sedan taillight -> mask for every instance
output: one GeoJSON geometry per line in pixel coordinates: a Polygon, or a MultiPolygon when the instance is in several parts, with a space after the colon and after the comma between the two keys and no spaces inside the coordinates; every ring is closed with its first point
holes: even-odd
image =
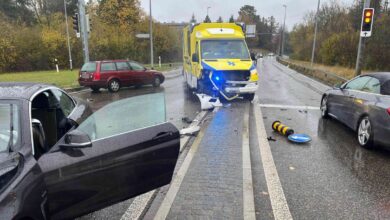
{"type": "Polygon", "coordinates": [[[387,112],[390,116],[390,108],[389,109],[388,107],[387,112]]]}

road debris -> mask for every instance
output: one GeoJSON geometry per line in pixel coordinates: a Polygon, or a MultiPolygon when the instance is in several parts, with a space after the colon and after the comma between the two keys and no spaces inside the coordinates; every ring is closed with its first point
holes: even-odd
{"type": "Polygon", "coordinates": [[[275,121],[274,123],[273,121],[272,128],[273,130],[280,133],[281,134],[285,136],[290,136],[288,135],[294,134],[294,130],[289,127],[288,126],[283,124],[279,121],[275,121]]]}
{"type": "Polygon", "coordinates": [[[276,139],[275,139],[271,136],[270,136],[266,139],[269,141],[276,141],[276,139]]]}
{"type": "Polygon", "coordinates": [[[200,127],[198,126],[191,126],[193,127],[189,127],[181,130],[180,133],[182,135],[194,136],[195,135],[200,131],[200,127]]]}
{"type": "Polygon", "coordinates": [[[182,121],[189,124],[193,122],[193,120],[192,120],[188,117],[184,117],[183,116],[182,121]]]}

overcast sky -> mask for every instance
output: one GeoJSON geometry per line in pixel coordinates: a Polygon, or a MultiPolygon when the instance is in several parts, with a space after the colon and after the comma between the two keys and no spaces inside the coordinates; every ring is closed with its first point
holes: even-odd
{"type": "MultiPolygon", "coordinates": [[[[180,22],[184,21],[187,22],[190,20],[192,13],[194,13],[198,21],[202,21],[205,17],[207,13],[207,7],[210,6],[209,13],[212,21],[216,21],[220,15],[226,21],[233,14],[235,18],[237,18],[240,7],[246,4],[254,5],[259,15],[263,17],[267,17],[274,16],[278,22],[282,23],[284,14],[283,4],[287,5],[286,25],[290,28],[296,23],[300,22],[302,19],[304,14],[312,10],[316,10],[318,0],[152,0],[152,9],[153,17],[160,22],[172,22],[170,21],[180,22]]],[[[141,5],[148,14],[149,12],[149,0],[141,0],[141,5]]],[[[336,0],[343,4],[350,5],[355,1],[353,0],[336,0]]],[[[329,0],[321,0],[321,3],[331,1],[329,0]]]]}

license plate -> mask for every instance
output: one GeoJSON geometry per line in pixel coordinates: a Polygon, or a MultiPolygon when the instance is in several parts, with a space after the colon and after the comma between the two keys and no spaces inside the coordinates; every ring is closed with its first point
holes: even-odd
{"type": "Polygon", "coordinates": [[[87,73],[82,73],[81,75],[81,79],[82,78],[86,79],[89,78],[89,74],[87,73]]]}

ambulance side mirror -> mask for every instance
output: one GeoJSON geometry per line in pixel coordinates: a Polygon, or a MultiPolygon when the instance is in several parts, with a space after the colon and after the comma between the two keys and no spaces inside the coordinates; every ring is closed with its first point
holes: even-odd
{"type": "Polygon", "coordinates": [[[198,55],[194,53],[193,55],[192,53],[192,62],[199,62],[198,55]]]}

